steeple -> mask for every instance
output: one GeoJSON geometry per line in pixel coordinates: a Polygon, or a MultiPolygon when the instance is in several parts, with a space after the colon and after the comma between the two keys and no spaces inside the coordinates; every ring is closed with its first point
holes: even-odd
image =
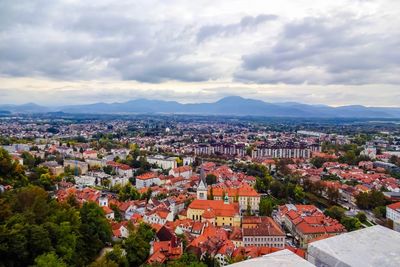
{"type": "Polygon", "coordinates": [[[206,183],[206,177],[203,165],[202,164],[200,171],[200,181],[203,181],[205,185],[206,183]]]}
{"type": "Polygon", "coordinates": [[[199,184],[197,188],[197,199],[206,200],[207,200],[207,195],[208,191],[207,186],[204,169],[202,165],[200,172],[199,183],[199,184]]]}

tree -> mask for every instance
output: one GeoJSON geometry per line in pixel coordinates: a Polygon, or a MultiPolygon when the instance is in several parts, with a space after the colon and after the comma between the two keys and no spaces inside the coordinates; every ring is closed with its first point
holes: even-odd
{"type": "Polygon", "coordinates": [[[9,184],[13,186],[15,188],[24,186],[28,184],[28,181],[26,176],[24,170],[23,166],[18,163],[19,162],[13,160],[10,155],[5,149],[1,148],[0,149],[0,183],[3,184],[9,184]]]}
{"type": "Polygon", "coordinates": [[[131,233],[124,243],[124,247],[126,251],[127,255],[126,256],[130,266],[139,266],[145,262],[149,255],[150,247],[150,242],[154,237],[154,232],[150,226],[146,224],[142,223],[134,233],[131,233]]]}
{"type": "Polygon", "coordinates": [[[296,185],[294,189],[294,194],[295,200],[299,202],[303,200],[305,196],[305,193],[302,187],[298,185],[296,185]]]}
{"type": "Polygon", "coordinates": [[[187,253],[185,252],[180,258],[174,261],[169,262],[167,266],[170,267],[206,267],[208,266],[204,263],[200,262],[199,261],[195,255],[191,253],[187,253]]]}
{"type": "Polygon", "coordinates": [[[324,213],[325,215],[330,217],[339,221],[341,221],[344,216],[345,218],[345,210],[343,208],[334,205],[327,209],[326,209],[324,213]]]}
{"type": "Polygon", "coordinates": [[[122,215],[118,207],[119,206],[114,205],[116,204],[111,204],[110,207],[113,211],[114,212],[114,216],[115,220],[119,222],[123,219],[122,216],[122,215]]]}
{"type": "Polygon", "coordinates": [[[384,206],[378,206],[373,209],[373,213],[377,218],[381,219],[386,217],[386,207],[384,206]]]}
{"type": "Polygon", "coordinates": [[[311,164],[312,164],[317,168],[319,168],[317,169],[321,168],[326,161],[326,159],[319,157],[315,157],[310,160],[311,164]]]}
{"type": "Polygon", "coordinates": [[[384,195],[381,191],[372,190],[369,192],[363,192],[359,193],[356,197],[356,203],[359,208],[364,209],[373,209],[376,207],[380,206],[384,206],[386,203],[386,199],[384,195]]]}
{"type": "Polygon", "coordinates": [[[50,253],[43,254],[39,256],[35,259],[35,267],[67,267],[67,266],[54,252],[50,252],[50,253]]]}
{"type": "Polygon", "coordinates": [[[361,223],[358,218],[346,217],[346,216],[342,218],[341,223],[347,230],[348,231],[352,231],[357,230],[361,228],[361,223]]]}
{"type": "Polygon", "coordinates": [[[81,238],[79,239],[78,246],[80,255],[82,259],[86,262],[93,260],[94,258],[104,246],[106,242],[111,241],[111,228],[106,218],[105,218],[103,210],[95,203],[91,202],[85,202],[80,210],[80,214],[82,223],[80,227],[81,238]],[[90,243],[90,246],[86,245],[90,243]]]}
{"type": "Polygon", "coordinates": [[[207,185],[211,185],[216,183],[217,181],[217,177],[213,174],[208,174],[206,177],[206,181],[207,185]]]}
{"type": "Polygon", "coordinates": [[[271,216],[273,210],[273,206],[274,206],[271,198],[261,198],[259,206],[259,212],[260,216],[271,216]]]}
{"type": "Polygon", "coordinates": [[[30,169],[33,169],[31,168],[35,167],[36,163],[36,159],[28,152],[23,152],[21,156],[23,159],[23,164],[26,166],[30,169]]]}
{"type": "Polygon", "coordinates": [[[128,267],[129,265],[128,261],[120,245],[115,245],[111,251],[106,253],[105,257],[107,260],[115,262],[120,267],[128,267]]]}
{"type": "Polygon", "coordinates": [[[208,194],[208,199],[210,200],[214,200],[213,187],[211,186],[210,190],[210,194],[208,194]]]}
{"type": "Polygon", "coordinates": [[[280,182],[276,180],[271,183],[270,188],[271,193],[274,197],[282,199],[282,198],[286,198],[286,190],[283,184],[280,182]]]}
{"type": "Polygon", "coordinates": [[[118,263],[105,257],[101,257],[89,265],[89,267],[119,267],[118,263]]]}
{"type": "Polygon", "coordinates": [[[253,215],[252,214],[250,202],[250,200],[248,197],[247,202],[246,215],[249,216],[253,215]]]}
{"type": "Polygon", "coordinates": [[[337,203],[339,199],[340,195],[339,190],[335,188],[331,187],[328,187],[326,191],[327,196],[328,198],[331,203],[337,203]]]}
{"type": "Polygon", "coordinates": [[[367,217],[365,213],[363,212],[358,212],[356,216],[356,218],[358,218],[360,222],[365,223],[367,221],[367,217]]]}

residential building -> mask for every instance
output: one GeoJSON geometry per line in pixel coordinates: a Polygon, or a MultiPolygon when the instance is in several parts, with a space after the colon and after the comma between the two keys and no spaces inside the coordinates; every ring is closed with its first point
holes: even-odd
{"type": "Polygon", "coordinates": [[[196,199],[191,202],[187,210],[187,218],[197,221],[208,222],[213,225],[220,226],[233,226],[240,227],[240,219],[239,204],[235,203],[230,204],[226,199],[225,201],[219,200],[210,200],[196,199]]]}
{"type": "Polygon", "coordinates": [[[177,167],[177,162],[175,157],[165,157],[161,155],[157,155],[155,156],[151,156],[147,157],[147,161],[151,164],[155,164],[165,170],[172,169],[173,169],[177,167]]]}
{"type": "Polygon", "coordinates": [[[88,163],[76,160],[64,160],[64,167],[68,167],[72,170],[74,171],[78,170],[79,174],[86,174],[88,171],[88,163]]]}
{"type": "Polygon", "coordinates": [[[105,164],[107,164],[107,166],[111,166],[117,174],[122,176],[131,177],[133,176],[133,170],[129,165],[115,162],[113,161],[109,161],[105,164]]]}
{"type": "Polygon", "coordinates": [[[40,166],[43,166],[48,168],[51,174],[57,176],[63,173],[64,173],[64,167],[60,165],[55,161],[50,161],[42,163],[41,162],[40,166]]]}
{"type": "Polygon", "coordinates": [[[279,207],[278,216],[278,222],[283,223],[288,230],[292,233],[301,248],[306,248],[309,241],[317,238],[321,236],[332,236],[341,234],[346,232],[345,227],[336,220],[324,215],[322,212],[313,205],[299,205],[287,204],[279,207]]]}
{"type": "Polygon", "coordinates": [[[232,188],[233,187],[223,187],[215,186],[210,188],[208,194],[211,195],[212,190],[213,200],[223,200],[224,196],[228,196],[229,203],[233,203],[238,202],[241,211],[247,210],[250,205],[251,212],[258,212],[259,210],[260,196],[255,189],[246,183],[242,183],[240,186],[232,188]]]}
{"type": "Polygon", "coordinates": [[[181,177],[179,176],[186,178],[184,179],[189,179],[192,175],[192,167],[188,166],[179,166],[181,167],[174,168],[169,171],[169,175],[171,175],[175,177],[181,177]]]}
{"type": "Polygon", "coordinates": [[[150,187],[153,185],[160,185],[161,183],[161,181],[157,173],[152,172],[148,172],[148,173],[143,174],[136,177],[136,188],[139,189],[143,188],[150,187]]]}
{"type": "Polygon", "coordinates": [[[248,217],[243,217],[242,223],[246,226],[242,225],[243,237],[243,243],[245,247],[250,246],[254,246],[259,247],[264,246],[269,247],[284,248],[285,244],[285,233],[281,228],[272,218],[268,217],[261,217],[252,216],[248,217]]]}
{"type": "MultiPolygon", "coordinates": [[[[400,223],[400,202],[396,202],[396,203],[391,204],[387,206],[386,207],[386,217],[387,219],[392,221],[394,225],[395,223],[396,225],[400,223]]],[[[396,228],[397,230],[397,227],[396,228]]]]}

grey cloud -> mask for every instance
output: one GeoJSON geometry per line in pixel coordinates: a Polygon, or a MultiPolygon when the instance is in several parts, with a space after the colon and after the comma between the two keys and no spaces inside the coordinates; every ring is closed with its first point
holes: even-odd
{"type": "Polygon", "coordinates": [[[347,14],[334,18],[318,18],[310,17],[298,22],[293,22],[286,25],[274,46],[242,57],[242,65],[234,75],[235,79],[241,81],[265,83],[290,83],[341,84],[395,83],[400,83],[400,79],[393,75],[400,66],[400,56],[396,49],[400,44],[397,34],[373,33],[367,33],[366,29],[372,25],[368,18],[354,18],[347,14]],[[268,76],[264,73],[274,73],[268,76]],[[300,73],[300,69],[305,70],[300,73]]]}
{"type": "Polygon", "coordinates": [[[276,20],[278,17],[275,15],[263,14],[254,17],[250,16],[246,16],[241,19],[238,23],[223,25],[212,25],[204,26],[200,28],[197,34],[197,41],[202,42],[210,38],[217,36],[224,37],[234,35],[250,29],[259,25],[267,21],[276,20]]]}
{"type": "Polygon", "coordinates": [[[157,83],[169,80],[192,81],[203,81],[216,78],[218,74],[217,70],[213,70],[212,62],[189,60],[196,45],[193,41],[194,29],[175,21],[166,21],[156,22],[144,19],[140,20],[126,13],[121,15],[121,6],[113,7],[78,3],[74,5],[64,4],[55,5],[42,2],[43,6],[28,2],[23,3],[20,7],[10,2],[4,2],[1,14],[11,13],[8,17],[2,19],[8,24],[6,29],[0,28],[0,74],[10,76],[24,77],[35,76],[55,78],[65,80],[111,78],[157,83]],[[28,17],[25,21],[22,17],[28,17]]]}

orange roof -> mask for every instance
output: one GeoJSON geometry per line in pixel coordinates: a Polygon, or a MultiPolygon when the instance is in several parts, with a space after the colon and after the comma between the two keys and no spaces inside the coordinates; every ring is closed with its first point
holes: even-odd
{"type": "Polygon", "coordinates": [[[145,180],[152,179],[158,177],[157,173],[151,172],[147,172],[149,173],[145,173],[136,177],[136,179],[145,180]]]}
{"type": "Polygon", "coordinates": [[[192,168],[193,167],[189,166],[185,165],[187,166],[181,166],[173,169],[173,172],[178,173],[187,172],[192,170],[192,168]]]}
{"type": "Polygon", "coordinates": [[[111,166],[115,168],[118,168],[124,170],[128,170],[132,169],[129,165],[115,162],[113,161],[108,161],[106,164],[109,166],[111,166]]]}
{"type": "Polygon", "coordinates": [[[111,209],[107,206],[102,206],[102,208],[105,214],[109,214],[113,213],[113,210],[111,209]]]}
{"type": "Polygon", "coordinates": [[[391,204],[387,206],[389,208],[393,210],[395,210],[399,211],[400,209],[400,202],[396,202],[396,203],[391,204]]]}
{"type": "Polygon", "coordinates": [[[163,263],[165,262],[167,258],[166,257],[162,252],[158,251],[157,251],[151,255],[147,261],[149,264],[158,263],[163,263]]]}
{"type": "Polygon", "coordinates": [[[217,217],[232,217],[239,213],[239,207],[238,203],[226,204],[221,200],[200,200],[196,199],[191,202],[188,208],[193,209],[203,210],[212,209],[217,217]]]}
{"type": "MultiPolygon", "coordinates": [[[[231,197],[239,196],[250,197],[255,197],[259,196],[259,195],[256,190],[246,183],[242,183],[238,188],[234,188],[228,187],[222,186],[224,187],[215,186],[212,188],[214,197],[215,196],[221,197],[225,194],[231,197]]],[[[211,190],[210,188],[209,191],[211,190]]]]}

